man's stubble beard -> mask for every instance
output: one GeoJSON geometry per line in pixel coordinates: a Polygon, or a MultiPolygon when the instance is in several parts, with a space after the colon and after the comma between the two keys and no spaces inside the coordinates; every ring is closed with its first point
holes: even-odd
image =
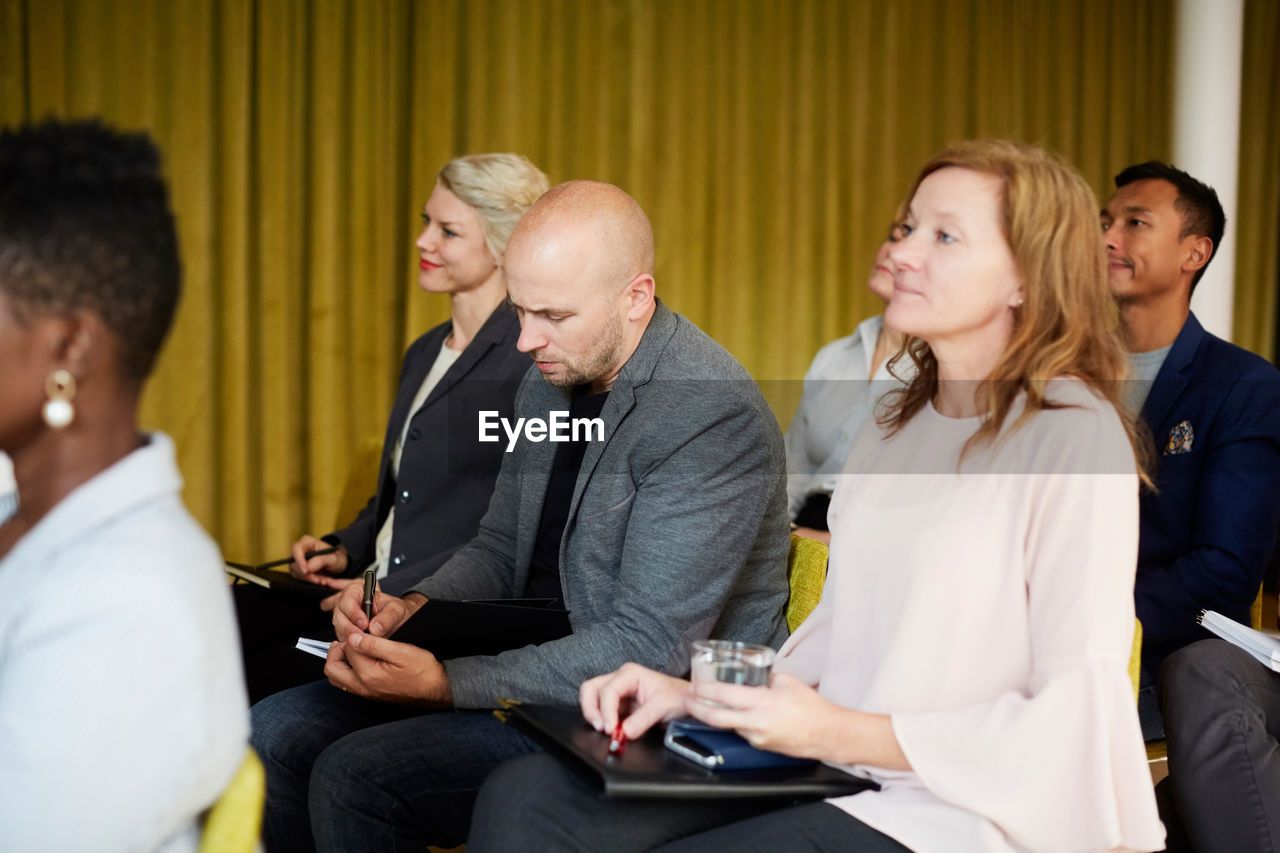
{"type": "Polygon", "coordinates": [[[582,363],[561,362],[566,371],[564,377],[546,378],[547,382],[555,387],[570,388],[590,383],[603,376],[615,367],[623,343],[624,333],[624,324],[621,314],[613,314],[592,348],[583,358],[582,363]]]}

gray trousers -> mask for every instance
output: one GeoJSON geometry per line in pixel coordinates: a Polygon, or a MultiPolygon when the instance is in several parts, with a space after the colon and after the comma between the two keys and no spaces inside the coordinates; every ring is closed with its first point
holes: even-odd
{"type": "Polygon", "coordinates": [[[1234,645],[1216,638],[1193,643],[1167,658],[1161,670],[1160,687],[1168,749],[1169,778],[1160,787],[1162,814],[1169,832],[1168,850],[1276,852],[1280,836],[1280,674],[1274,673],[1234,645]]]}
{"type": "Polygon", "coordinates": [[[563,851],[603,851],[614,852],[658,850],[668,853],[777,851],[855,851],[862,853],[907,853],[907,848],[835,807],[820,801],[798,805],[774,801],[748,800],[613,799],[601,797],[595,788],[575,775],[553,756],[541,752],[507,762],[487,779],[473,813],[467,853],[563,851]]]}

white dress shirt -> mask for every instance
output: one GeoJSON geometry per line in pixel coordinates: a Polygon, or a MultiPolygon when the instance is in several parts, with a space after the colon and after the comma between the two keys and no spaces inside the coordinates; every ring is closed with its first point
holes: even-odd
{"type": "MultiPolygon", "coordinates": [[[[882,316],[876,315],[861,322],[853,334],[828,343],[819,350],[805,376],[803,393],[799,407],[785,435],[788,477],[789,516],[794,519],[810,493],[832,493],[845,462],[863,425],[872,417],[875,404],[883,394],[902,386],[901,381],[888,371],[888,359],[872,374],[871,365],[882,326],[882,316]]],[[[895,368],[908,381],[915,371],[908,358],[904,358],[895,368]]]]}

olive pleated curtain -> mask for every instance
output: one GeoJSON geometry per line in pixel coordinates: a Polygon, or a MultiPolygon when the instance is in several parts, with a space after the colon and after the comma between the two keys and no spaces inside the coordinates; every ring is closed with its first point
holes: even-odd
{"type": "MultiPolygon", "coordinates": [[[[872,254],[919,163],[945,142],[963,137],[1000,136],[1047,144],[1077,164],[1099,194],[1123,165],[1170,154],[1172,0],[883,0],[0,0],[0,121],[9,124],[43,117],[100,115],[118,126],[150,130],[164,152],[181,234],[186,288],[177,324],[143,402],[143,423],[170,433],[178,445],[188,504],[232,558],[257,560],[281,554],[299,533],[329,531],[352,449],[383,434],[403,350],[415,336],[447,316],[447,300],[414,291],[417,215],[440,165],[456,154],[485,151],[523,152],[557,181],[585,177],[614,181],[636,196],[656,225],[659,295],[730,349],[766,387],[785,427],[813,352],[880,308],[864,287],[872,254]]],[[[1280,33],[1276,2],[1250,0],[1247,10],[1236,335],[1239,343],[1268,355],[1274,330],[1277,230],[1280,213],[1280,78],[1274,46],[1280,33]]]]}
{"type": "Polygon", "coordinates": [[[1276,352],[1278,305],[1277,299],[1280,288],[1280,50],[1280,3],[1275,0],[1247,0],[1243,52],[1243,84],[1241,96],[1241,132],[1238,210],[1235,220],[1227,225],[1235,229],[1237,243],[1233,329],[1234,342],[1276,361],[1280,352],[1276,352]]]}

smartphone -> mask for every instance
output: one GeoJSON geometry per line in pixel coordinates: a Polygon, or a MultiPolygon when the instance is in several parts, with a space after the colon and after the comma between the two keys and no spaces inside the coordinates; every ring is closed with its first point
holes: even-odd
{"type": "Polygon", "coordinates": [[[817,763],[809,759],[802,759],[752,747],[742,736],[731,730],[721,729],[688,719],[677,719],[669,722],[664,737],[664,745],[675,754],[704,768],[717,771],[725,771],[806,765],[817,763]]]}
{"type": "Polygon", "coordinates": [[[710,769],[716,769],[723,761],[723,757],[714,751],[699,743],[687,735],[678,735],[668,730],[664,738],[664,745],[676,754],[701,766],[710,769]]]}

